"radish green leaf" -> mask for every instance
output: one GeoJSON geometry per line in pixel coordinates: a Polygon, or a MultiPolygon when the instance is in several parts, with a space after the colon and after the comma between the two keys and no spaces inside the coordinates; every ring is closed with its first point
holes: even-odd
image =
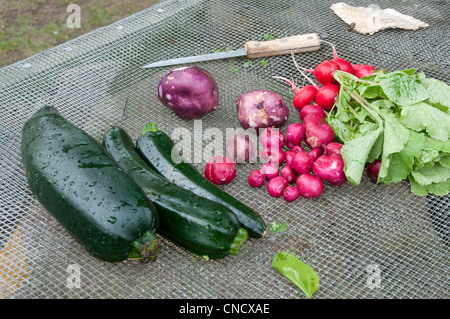
{"type": "Polygon", "coordinates": [[[318,290],[319,286],[319,277],[316,273],[313,268],[300,260],[294,255],[290,253],[286,252],[278,252],[275,256],[271,265],[276,269],[288,279],[302,290],[306,295],[309,298],[318,290]]]}

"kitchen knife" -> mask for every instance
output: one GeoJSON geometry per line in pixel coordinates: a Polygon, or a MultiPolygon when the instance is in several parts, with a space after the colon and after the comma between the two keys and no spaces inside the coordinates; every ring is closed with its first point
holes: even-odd
{"type": "Polygon", "coordinates": [[[298,35],[266,41],[250,41],[245,43],[244,47],[233,51],[220,52],[209,54],[200,55],[173,59],[151,63],[144,66],[141,68],[147,68],[158,67],[182,64],[195,63],[205,61],[238,57],[248,57],[249,59],[297,53],[315,51],[320,49],[320,39],[318,34],[314,33],[298,35]]]}

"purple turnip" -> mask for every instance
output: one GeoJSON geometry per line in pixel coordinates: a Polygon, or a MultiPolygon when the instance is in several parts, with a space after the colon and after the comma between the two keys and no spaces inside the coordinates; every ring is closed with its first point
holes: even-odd
{"type": "Polygon", "coordinates": [[[289,110],[282,98],[278,93],[268,90],[261,89],[259,90],[254,90],[246,92],[240,95],[236,103],[236,107],[240,124],[244,129],[253,128],[257,129],[270,127],[274,127],[278,128],[284,125],[288,119],[289,115],[289,110]]]}
{"type": "Polygon", "coordinates": [[[219,106],[219,92],[217,84],[214,78],[208,71],[196,66],[178,68],[170,71],[161,78],[158,87],[158,97],[162,104],[166,106],[174,112],[180,118],[188,120],[199,118],[204,116],[214,111],[219,106]]]}

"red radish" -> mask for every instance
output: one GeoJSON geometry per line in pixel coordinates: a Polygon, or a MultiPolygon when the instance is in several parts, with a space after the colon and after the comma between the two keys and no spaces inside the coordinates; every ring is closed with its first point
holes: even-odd
{"type": "Polygon", "coordinates": [[[305,118],[305,122],[309,124],[305,125],[306,129],[305,136],[305,142],[312,150],[313,148],[322,147],[334,141],[335,134],[332,128],[326,121],[324,118],[319,119],[315,118],[311,121],[309,121],[310,118],[315,116],[315,114],[311,114],[305,118]]]}
{"type": "Polygon", "coordinates": [[[263,185],[265,181],[265,177],[263,173],[258,169],[256,169],[251,171],[248,177],[248,182],[251,187],[257,188],[262,186],[263,185]]]}
{"type": "Polygon", "coordinates": [[[285,138],[282,132],[277,128],[276,128],[269,127],[261,131],[259,139],[261,143],[264,148],[269,148],[273,147],[278,148],[280,149],[284,147],[285,143],[285,138]]]}
{"type": "MultiPolygon", "coordinates": [[[[312,125],[316,125],[320,123],[324,123],[322,122],[325,121],[325,117],[327,117],[319,113],[314,113],[307,115],[303,120],[303,124],[305,127],[305,129],[310,126],[312,125]]],[[[306,130],[305,133],[306,135],[306,130]]]]}
{"type": "Polygon", "coordinates": [[[300,194],[300,193],[297,187],[292,185],[290,185],[284,189],[283,194],[284,199],[289,202],[292,202],[299,198],[300,194]]]}
{"type": "Polygon", "coordinates": [[[296,181],[296,186],[301,196],[307,198],[317,198],[322,194],[324,187],[323,183],[320,177],[313,175],[309,173],[299,175],[296,181]]]}
{"type": "Polygon", "coordinates": [[[304,138],[305,130],[303,124],[299,123],[293,123],[288,126],[286,130],[286,136],[285,134],[286,141],[294,146],[295,145],[300,145],[304,138]]]}
{"type": "Polygon", "coordinates": [[[286,144],[287,148],[291,149],[292,148],[295,146],[297,146],[288,141],[286,141],[286,144]]]}
{"type": "Polygon", "coordinates": [[[280,176],[285,177],[289,184],[290,184],[294,183],[298,175],[294,169],[289,165],[286,165],[281,169],[280,176]]]}
{"type": "Polygon", "coordinates": [[[320,88],[314,83],[312,81],[310,85],[305,85],[299,88],[293,81],[282,77],[275,76],[274,78],[280,79],[286,81],[291,87],[294,93],[293,105],[297,110],[301,110],[305,106],[313,102],[315,99],[316,92],[320,88]]]}
{"type": "Polygon", "coordinates": [[[295,152],[304,151],[304,149],[300,146],[302,145],[295,145],[290,149],[295,152]]]}
{"type": "Polygon", "coordinates": [[[319,105],[315,104],[308,104],[310,105],[306,105],[300,112],[300,120],[303,121],[306,116],[314,113],[315,115],[316,113],[324,117],[326,117],[326,113],[325,113],[323,108],[319,105]]]}
{"type": "Polygon", "coordinates": [[[321,148],[314,148],[307,152],[307,153],[311,160],[313,162],[323,154],[323,152],[321,148]]]}
{"type": "Polygon", "coordinates": [[[343,146],[343,144],[337,142],[333,142],[324,146],[325,152],[327,154],[332,155],[332,154],[336,155],[341,156],[341,149],[343,146]]]}
{"type": "Polygon", "coordinates": [[[292,158],[295,156],[296,152],[296,151],[291,150],[287,150],[285,153],[285,160],[287,165],[291,165],[292,158]]]}
{"type": "Polygon", "coordinates": [[[354,70],[351,64],[351,63],[346,60],[339,58],[334,58],[333,61],[338,64],[340,70],[341,70],[348,73],[353,74],[354,74],[354,70]]]}
{"type": "Polygon", "coordinates": [[[264,148],[261,152],[261,156],[264,160],[272,162],[278,165],[279,166],[283,164],[285,160],[285,154],[282,149],[276,148],[264,148]]]}
{"type": "Polygon", "coordinates": [[[330,111],[334,105],[337,99],[340,89],[336,84],[328,83],[324,85],[317,91],[316,98],[316,103],[322,107],[325,111],[330,111]]]}
{"type": "Polygon", "coordinates": [[[342,157],[334,155],[325,154],[321,156],[313,163],[312,168],[313,173],[328,182],[332,185],[339,186],[343,184],[347,181],[344,171],[344,163],[342,157]]]}
{"type": "Polygon", "coordinates": [[[279,166],[272,162],[268,162],[268,163],[262,165],[261,170],[261,171],[265,177],[266,180],[268,181],[273,178],[277,176],[279,176],[280,170],[279,171],[279,166]]]}
{"type": "Polygon", "coordinates": [[[285,177],[279,176],[272,178],[267,184],[267,189],[270,195],[274,197],[281,197],[285,188],[288,187],[288,182],[285,177]]]}
{"type": "Polygon", "coordinates": [[[310,172],[313,163],[307,153],[308,152],[300,151],[295,154],[291,161],[291,166],[297,173],[301,174],[310,172]]]}
{"type": "Polygon", "coordinates": [[[368,76],[372,74],[375,70],[376,69],[372,66],[367,64],[363,65],[362,65],[355,70],[355,76],[359,78],[361,78],[364,76],[368,76]]]}
{"type": "MultiPolygon", "coordinates": [[[[297,63],[293,54],[292,55],[294,64],[300,73],[307,79],[310,84],[304,86],[300,89],[296,86],[294,82],[284,78],[280,77],[274,77],[276,78],[284,80],[290,85],[293,90],[295,94],[293,101],[294,107],[298,110],[300,110],[307,105],[312,104],[320,87],[314,82],[303,72],[301,67],[297,63]]],[[[314,70],[304,69],[304,70],[314,74],[314,70]]]]}
{"type": "MultiPolygon", "coordinates": [[[[323,85],[330,83],[335,84],[339,83],[334,79],[333,75],[335,71],[339,70],[338,64],[330,60],[326,60],[317,65],[314,70],[302,68],[304,70],[314,74],[317,80],[323,85]]],[[[299,72],[314,86],[315,86],[319,92],[320,88],[305,75],[300,66],[296,62],[295,58],[293,58],[294,63],[299,72]]],[[[320,105],[317,101],[317,92],[315,97],[316,103],[320,105]]]]}
{"type": "Polygon", "coordinates": [[[331,83],[336,83],[336,81],[333,76],[334,72],[338,70],[339,70],[339,65],[335,62],[331,60],[327,60],[318,64],[314,70],[313,74],[318,81],[320,83],[323,85],[331,83]]]}
{"type": "Polygon", "coordinates": [[[381,164],[381,160],[379,159],[376,160],[368,165],[366,169],[367,174],[371,181],[375,183],[379,182],[378,181],[378,177],[381,164]]]}
{"type": "Polygon", "coordinates": [[[285,154],[285,159],[287,164],[290,165],[291,165],[292,158],[294,157],[297,152],[305,152],[305,150],[299,145],[294,145],[291,149],[286,151],[285,154]]]}
{"type": "Polygon", "coordinates": [[[333,50],[333,57],[332,61],[336,63],[339,67],[339,69],[345,72],[347,72],[351,74],[354,74],[354,69],[351,63],[344,59],[340,58],[339,58],[334,45],[333,43],[322,40],[320,41],[327,43],[331,45],[333,50]]]}
{"type": "Polygon", "coordinates": [[[309,104],[314,101],[318,88],[312,85],[305,85],[296,91],[293,100],[293,105],[297,110],[301,110],[304,106],[309,104]]]}
{"type": "Polygon", "coordinates": [[[352,64],[352,66],[354,70],[354,72],[355,72],[363,65],[359,64],[352,64]]]}
{"type": "Polygon", "coordinates": [[[210,159],[206,165],[205,170],[205,177],[213,183],[218,185],[227,184],[231,182],[235,178],[236,174],[236,168],[234,162],[229,159],[225,157],[219,156],[215,156],[210,159]]]}

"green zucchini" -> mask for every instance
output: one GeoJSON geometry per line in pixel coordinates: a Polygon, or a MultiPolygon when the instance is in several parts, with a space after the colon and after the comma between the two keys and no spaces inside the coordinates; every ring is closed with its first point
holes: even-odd
{"type": "Polygon", "coordinates": [[[21,153],[23,166],[29,187],[40,204],[59,221],[67,230],[88,252],[102,260],[110,262],[116,262],[131,258],[137,258],[144,262],[154,260],[160,248],[160,244],[155,235],[159,227],[159,217],[155,208],[138,185],[121,170],[98,142],[84,131],[70,123],[52,106],[44,106],[28,119],[22,128],[21,153]]]}
{"type": "Polygon", "coordinates": [[[236,216],[227,208],[222,205],[199,196],[172,183],[149,167],[136,151],[132,140],[125,130],[113,125],[104,135],[102,144],[106,150],[117,163],[143,190],[154,204],[160,217],[160,233],[193,253],[213,259],[222,258],[230,254],[235,254],[247,237],[246,229],[241,229],[236,216]]]}
{"type": "Polygon", "coordinates": [[[241,226],[247,230],[249,237],[258,238],[264,237],[268,233],[268,228],[260,215],[246,205],[223,190],[208,180],[191,164],[184,161],[175,161],[172,157],[172,151],[175,145],[168,135],[158,129],[156,123],[149,123],[143,127],[142,132],[136,141],[136,148],[143,159],[155,170],[172,182],[198,195],[217,202],[229,208],[235,214],[239,221],[241,226]]]}

